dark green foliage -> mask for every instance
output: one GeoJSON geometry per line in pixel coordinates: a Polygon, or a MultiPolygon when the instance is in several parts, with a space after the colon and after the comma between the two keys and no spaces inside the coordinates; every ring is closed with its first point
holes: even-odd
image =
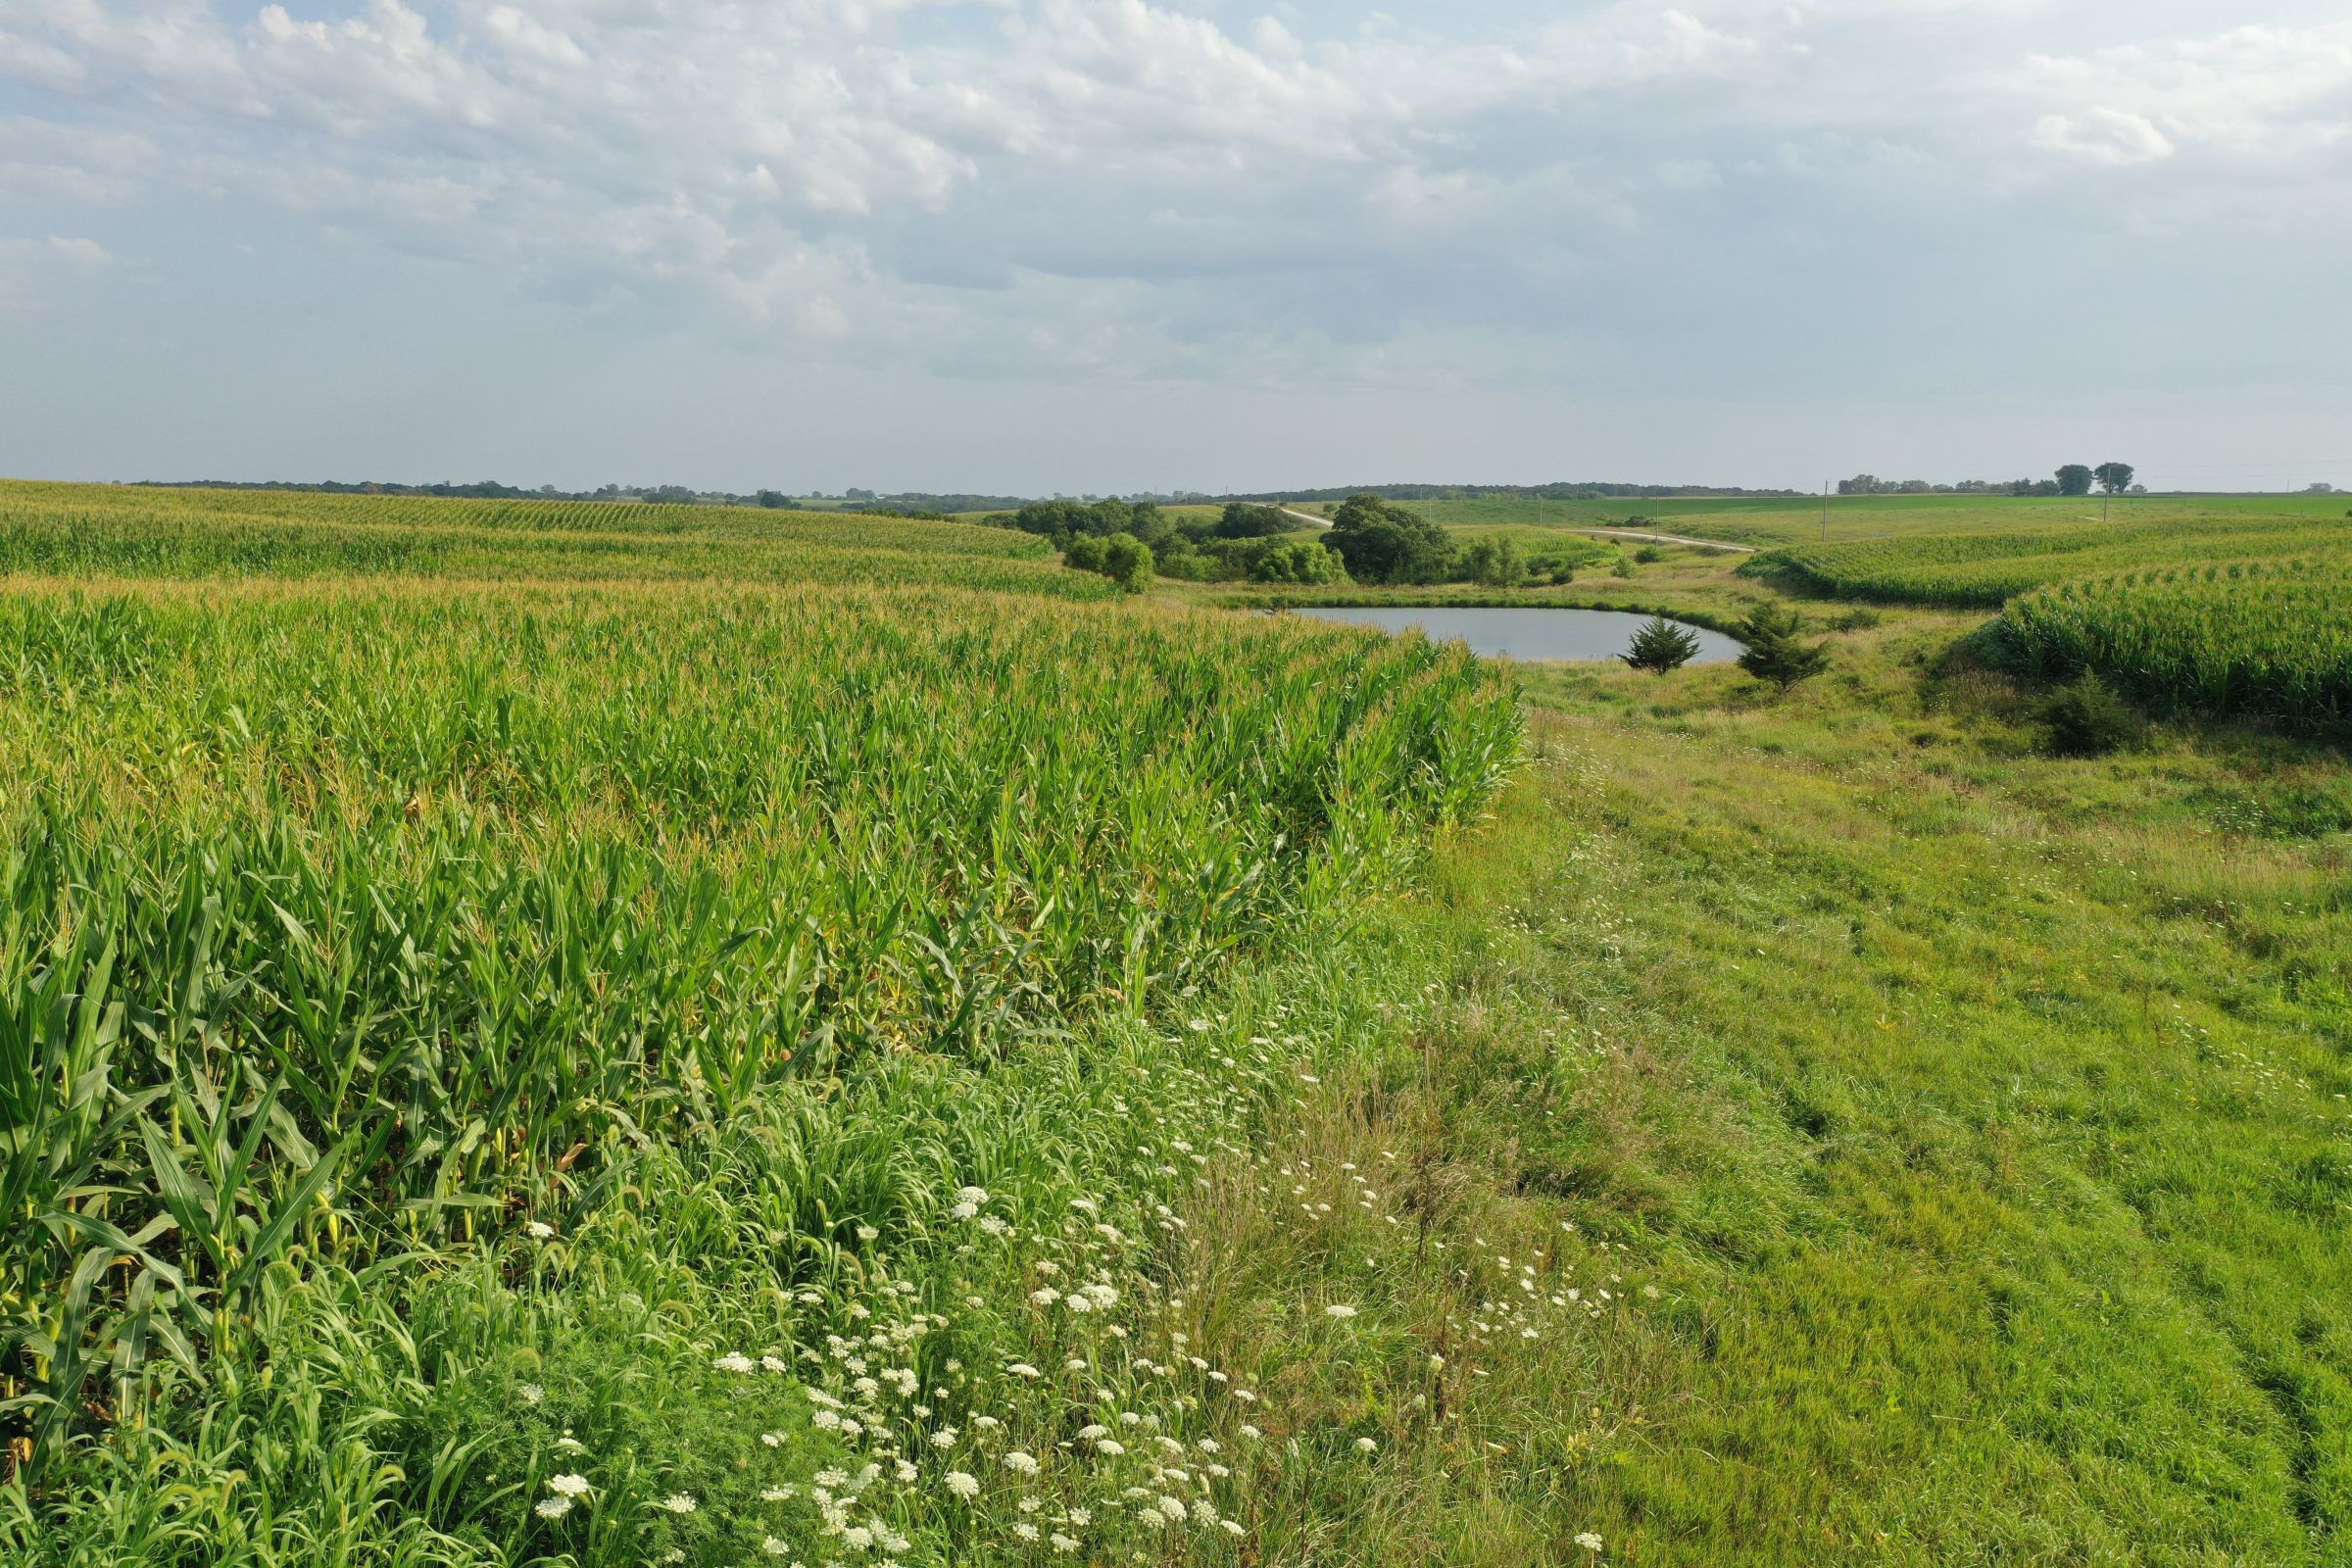
{"type": "Polygon", "coordinates": [[[1655,544],[1643,544],[1634,554],[1634,561],[1646,564],[1656,564],[1665,560],[1665,553],[1655,544]]]}
{"type": "Polygon", "coordinates": [[[1790,688],[1821,673],[1829,662],[1827,642],[1801,642],[1802,618],[1793,607],[1770,604],[1759,607],[1742,625],[1739,637],[1748,648],[1738,661],[1741,668],[1755,678],[1771,683],[1784,695],[1790,688]]]}
{"type": "Polygon", "coordinates": [[[1095,536],[1081,534],[1071,538],[1063,553],[1064,564],[1073,569],[1100,572],[1103,570],[1105,556],[1104,541],[1095,536]]]}
{"type": "Polygon", "coordinates": [[[2090,493],[2095,476],[2092,468],[2082,464],[2071,464],[2059,467],[2055,476],[2060,494],[2066,496],[2085,496],[2090,493]]]}
{"type": "Polygon", "coordinates": [[[1118,533],[1103,541],[1103,571],[1124,591],[1131,594],[1141,593],[1150,586],[1153,573],[1153,557],[1151,548],[1131,534],[1118,533]]]}
{"type": "Polygon", "coordinates": [[[1113,498],[1091,504],[1067,501],[1037,502],[1024,506],[1010,518],[1011,525],[1023,531],[1059,539],[1082,535],[1105,538],[1122,532],[1152,543],[1171,527],[1157,507],[1150,503],[1134,504],[1113,498]]]}
{"type": "Polygon", "coordinates": [[[1452,563],[1452,542],[1444,529],[1407,510],[1392,506],[1377,495],[1366,493],[1353,496],[1339,508],[1325,542],[1340,555],[1354,581],[1373,583],[1417,583],[1441,580],[1452,563]]]}
{"type": "Polygon", "coordinates": [[[1662,675],[1680,667],[1697,655],[1700,643],[1696,633],[1657,614],[1638,629],[1627,652],[1619,657],[1632,667],[1662,675]]]}
{"type": "Polygon", "coordinates": [[[2047,748],[2058,756],[2100,757],[2128,745],[2138,736],[2142,727],[2139,717],[2095,671],[2087,671],[2050,697],[2040,708],[2039,716],[2047,729],[2047,748]]]}
{"type": "Polygon", "coordinates": [[[1347,568],[1339,556],[1315,540],[1275,541],[1259,553],[1248,569],[1250,581],[1273,583],[1320,584],[1348,582],[1347,568]]]}
{"type": "Polygon", "coordinates": [[[1214,530],[1216,537],[1227,539],[1252,539],[1297,531],[1301,524],[1274,507],[1236,502],[1227,505],[1214,530]]]}
{"type": "Polygon", "coordinates": [[[1502,587],[1513,586],[1524,580],[1528,570],[1511,539],[1481,538],[1459,553],[1455,568],[1462,578],[1487,586],[1502,587]]]}
{"type": "Polygon", "coordinates": [[[2093,477],[2100,487],[2109,495],[2121,494],[2132,485],[2135,470],[2131,464],[2109,462],[2101,465],[2093,470],[2093,477]]]}

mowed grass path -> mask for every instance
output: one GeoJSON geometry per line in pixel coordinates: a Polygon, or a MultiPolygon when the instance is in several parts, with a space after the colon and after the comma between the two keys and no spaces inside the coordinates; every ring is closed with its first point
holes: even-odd
{"type": "MultiPolygon", "coordinates": [[[[1880,1562],[2323,1563],[2343,1561],[2352,1510],[2352,929],[2346,919],[2352,786],[2332,754],[2172,739],[2122,760],[2064,762],[2028,756],[1995,692],[1912,680],[1902,656],[1945,634],[1917,624],[1843,642],[1849,674],[1781,707],[1752,701],[1730,674],[1537,676],[1544,769],[1509,800],[1502,827],[1452,871],[1469,994],[1576,1020],[1597,1052],[1557,1115],[1458,1114],[1462,1139],[1507,1126],[1517,1186],[1568,1195],[1586,1224],[1655,1264],[1670,1304],[1638,1322],[1598,1379],[1644,1421],[1585,1470],[1589,1516],[1635,1560],[1677,1563],[1880,1562]],[[1511,917],[1475,928],[1498,901],[1511,917]]],[[[1496,1098],[1498,1082],[1458,1074],[1471,1105],[1496,1098]]]]}

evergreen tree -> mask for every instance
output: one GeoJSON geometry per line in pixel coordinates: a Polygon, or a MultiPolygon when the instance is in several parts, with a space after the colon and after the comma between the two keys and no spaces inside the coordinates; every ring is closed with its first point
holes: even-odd
{"type": "Polygon", "coordinates": [[[1700,643],[1695,633],[1669,620],[1662,615],[1655,615],[1637,630],[1628,651],[1619,657],[1632,667],[1662,675],[1682,666],[1698,654],[1700,643]]]}
{"type": "Polygon", "coordinates": [[[1760,607],[1743,622],[1740,635],[1748,648],[1738,661],[1741,668],[1755,678],[1772,683],[1784,696],[1791,687],[1822,672],[1829,662],[1827,640],[1810,643],[1800,642],[1801,616],[1792,607],[1768,604],[1760,607]]]}

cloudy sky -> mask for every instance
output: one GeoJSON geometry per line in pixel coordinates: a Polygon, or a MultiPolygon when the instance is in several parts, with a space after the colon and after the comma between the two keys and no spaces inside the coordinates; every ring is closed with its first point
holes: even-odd
{"type": "Polygon", "coordinates": [[[2344,0],[1399,0],[1379,9],[1316,0],[0,0],[0,473],[78,477],[362,477],[1045,491],[1595,477],[1812,486],[1833,475],[2006,476],[2120,457],[2164,488],[2352,484],[2352,22],[2344,0]]]}

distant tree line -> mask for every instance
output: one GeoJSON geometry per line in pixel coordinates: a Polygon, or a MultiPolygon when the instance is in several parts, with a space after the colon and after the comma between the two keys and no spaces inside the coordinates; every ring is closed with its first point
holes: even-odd
{"type": "Polygon", "coordinates": [[[2079,464],[2064,465],[2048,479],[2023,478],[2003,481],[1966,480],[1946,485],[1917,479],[1890,481],[1866,472],[1837,482],[1839,495],[1989,494],[1993,495],[2080,497],[2091,494],[2095,486],[2110,495],[2145,493],[2144,487],[2134,486],[2132,465],[2111,462],[2094,466],[2079,464]]]}

